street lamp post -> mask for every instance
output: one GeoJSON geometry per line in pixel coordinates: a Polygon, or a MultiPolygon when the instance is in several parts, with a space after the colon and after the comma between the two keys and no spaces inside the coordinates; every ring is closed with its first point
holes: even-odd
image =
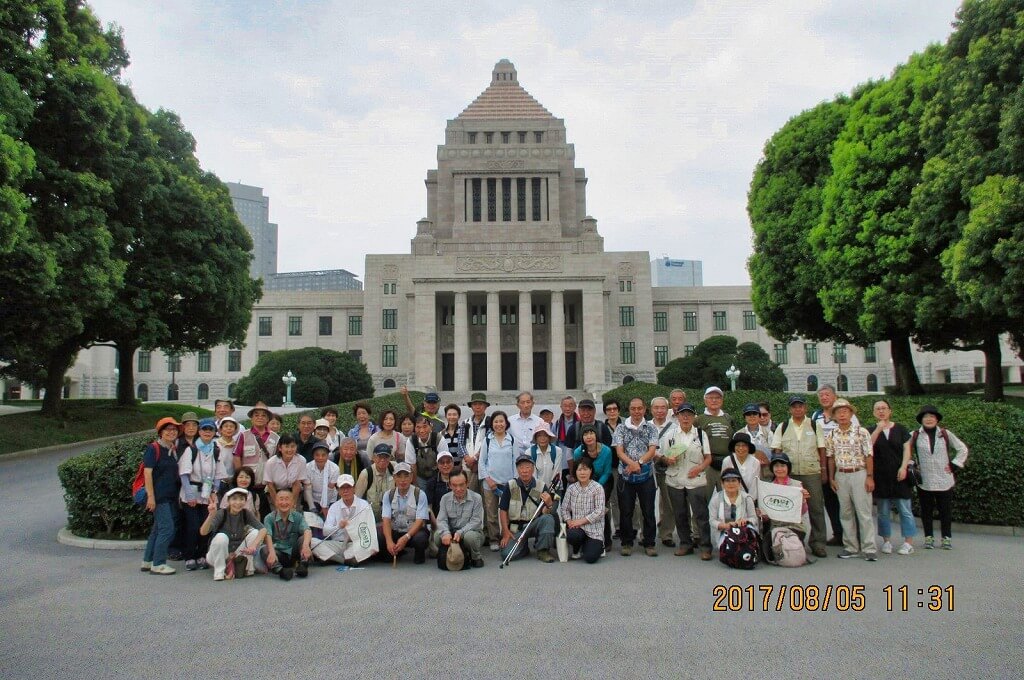
{"type": "Polygon", "coordinates": [[[297,378],[293,375],[291,371],[289,370],[286,375],[281,378],[286,387],[286,399],[283,407],[294,407],[294,403],[292,403],[292,387],[297,382],[297,378]]]}
{"type": "Polygon", "coordinates": [[[726,376],[731,382],[731,391],[735,391],[737,381],[741,374],[741,371],[735,367],[734,363],[726,372],[726,376]]]}

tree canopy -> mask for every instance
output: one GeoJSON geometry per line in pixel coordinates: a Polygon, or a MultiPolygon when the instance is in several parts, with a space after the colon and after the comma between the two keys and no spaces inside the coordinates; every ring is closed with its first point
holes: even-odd
{"type": "Polygon", "coordinates": [[[263,401],[270,405],[280,404],[287,393],[281,378],[289,371],[298,379],[293,388],[291,400],[298,405],[314,407],[327,404],[340,403],[372,397],[374,392],[370,376],[364,364],[347,353],[313,347],[300,349],[273,351],[260,357],[250,373],[239,381],[236,394],[238,402],[248,404],[263,401]]]}
{"type": "Polygon", "coordinates": [[[675,387],[701,387],[714,384],[721,385],[730,383],[725,373],[733,364],[741,373],[737,386],[743,389],[783,390],[786,382],[785,375],[779,366],[770,360],[766,352],[757,343],[747,342],[741,344],[732,336],[722,335],[708,338],[696,346],[691,356],[673,359],[657,374],[658,384],[675,387]]]}

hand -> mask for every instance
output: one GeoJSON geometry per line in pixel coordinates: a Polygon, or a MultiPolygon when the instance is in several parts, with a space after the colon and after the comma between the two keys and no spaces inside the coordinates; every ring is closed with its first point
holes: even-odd
{"type": "Polygon", "coordinates": [[[456,543],[461,543],[461,540],[462,536],[460,532],[456,532],[451,538],[456,543]]]}
{"type": "Polygon", "coordinates": [[[694,478],[700,475],[704,471],[697,466],[692,467],[687,474],[688,478],[694,478]]]}
{"type": "Polygon", "coordinates": [[[803,500],[805,501],[809,500],[810,494],[808,490],[806,489],[801,489],[802,493],[803,500]]]}
{"type": "Polygon", "coordinates": [[[329,508],[327,507],[321,507],[320,512],[321,515],[326,519],[327,516],[329,512],[329,508]]]}
{"type": "Polygon", "coordinates": [[[218,509],[217,504],[215,498],[211,498],[208,507],[208,512],[210,516],[215,515],[218,509]]]}
{"type": "Polygon", "coordinates": [[[897,478],[898,481],[905,481],[907,474],[907,467],[902,467],[898,469],[897,478]]]}
{"type": "Polygon", "coordinates": [[[676,464],[678,460],[678,457],[671,457],[665,456],[667,457],[663,457],[663,462],[668,466],[672,466],[676,464]]]}
{"type": "Polygon", "coordinates": [[[836,480],[832,479],[834,480],[829,481],[830,487],[834,492],[838,492],[838,486],[836,480]]]}
{"type": "Polygon", "coordinates": [[[552,497],[549,493],[545,492],[540,494],[540,497],[544,504],[551,507],[553,501],[552,497]]]}
{"type": "Polygon", "coordinates": [[[822,483],[826,483],[829,482],[829,478],[828,471],[824,468],[821,472],[821,479],[822,483]]]}
{"type": "Polygon", "coordinates": [[[151,495],[147,495],[146,508],[148,512],[154,512],[156,505],[154,497],[151,495]]]}
{"type": "Polygon", "coordinates": [[[509,531],[505,531],[502,535],[500,542],[500,547],[504,548],[513,540],[513,535],[509,531]]]}
{"type": "Polygon", "coordinates": [[[397,544],[393,540],[387,539],[387,547],[388,553],[392,555],[396,555],[399,551],[397,544]]]}
{"type": "Polygon", "coordinates": [[[312,557],[312,552],[310,548],[304,546],[300,551],[300,555],[301,559],[306,560],[310,560],[312,557]]]}
{"type": "Polygon", "coordinates": [[[441,538],[441,541],[444,546],[450,546],[453,541],[453,537],[450,535],[446,535],[441,538]]]}
{"type": "Polygon", "coordinates": [[[875,487],[875,483],[873,477],[868,477],[865,481],[865,490],[869,493],[873,492],[875,487]]]}
{"type": "Polygon", "coordinates": [[[627,474],[636,474],[638,473],[643,469],[639,462],[631,460],[626,469],[627,474]]]}
{"type": "Polygon", "coordinates": [[[187,504],[191,507],[196,507],[197,503],[198,503],[197,499],[193,498],[192,498],[187,501],[187,504]]]}
{"type": "Polygon", "coordinates": [[[953,471],[951,465],[948,465],[947,463],[945,470],[948,473],[952,474],[953,471]]]}
{"type": "Polygon", "coordinates": [[[408,395],[409,391],[407,386],[404,385],[399,388],[400,395],[401,393],[404,397],[404,395],[408,395]]]}
{"type": "Polygon", "coordinates": [[[268,567],[273,567],[273,565],[277,563],[278,560],[276,555],[276,551],[272,548],[268,552],[267,558],[266,559],[266,563],[268,567]]]}
{"type": "Polygon", "coordinates": [[[498,485],[497,484],[494,480],[488,477],[486,480],[486,482],[492,492],[496,489],[498,485]]]}
{"type": "Polygon", "coordinates": [[[346,529],[349,523],[347,520],[340,520],[338,523],[338,527],[341,529],[346,529]]]}

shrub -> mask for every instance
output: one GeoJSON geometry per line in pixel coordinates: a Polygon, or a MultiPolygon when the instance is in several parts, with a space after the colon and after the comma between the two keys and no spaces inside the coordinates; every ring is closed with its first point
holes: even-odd
{"type": "MultiPolygon", "coordinates": [[[[402,395],[398,391],[394,393],[369,399],[361,399],[333,405],[339,412],[339,416],[336,427],[341,431],[346,432],[355,425],[355,419],[352,413],[352,409],[355,404],[360,402],[368,404],[371,409],[371,419],[376,423],[381,412],[388,409],[393,409],[396,413],[401,414],[407,411],[402,395]]],[[[300,416],[305,412],[319,419],[323,407],[308,411],[292,413],[284,416],[282,432],[291,432],[298,430],[297,424],[300,416]]],[[[420,405],[426,393],[410,391],[409,396],[415,406],[420,405]]],[[[463,411],[467,407],[463,406],[463,411]]]]}
{"type": "Polygon", "coordinates": [[[261,400],[272,406],[280,405],[287,391],[281,379],[289,370],[297,379],[292,392],[293,403],[305,406],[346,401],[354,399],[372,397],[374,392],[371,379],[364,364],[347,353],[313,347],[300,349],[273,351],[259,358],[248,375],[240,380],[237,387],[237,399],[238,403],[253,404],[261,400]]]}
{"type": "MultiPolygon", "coordinates": [[[[1024,412],[1012,405],[983,402],[979,395],[914,397],[886,396],[893,409],[893,419],[912,429],[917,427],[916,414],[924,403],[934,404],[944,415],[942,425],[952,431],[968,445],[970,453],[965,469],[958,473],[953,515],[955,521],[971,523],[1024,526],[1024,497],[1019,493],[1017,481],[1024,478],[1024,412]]],[[[739,425],[743,406],[747,403],[764,401],[770,404],[774,421],[779,422],[788,417],[788,393],[745,390],[726,391],[724,409],[734,415],[739,425]]],[[[667,397],[672,388],[636,381],[604,393],[603,399],[617,398],[626,407],[629,399],[638,396],[648,402],[655,396],[667,397]]],[[[875,421],[871,412],[878,396],[869,395],[850,398],[863,425],[869,426],[875,421]]],[[[700,410],[703,403],[703,388],[685,388],[689,400],[700,410]]],[[[814,394],[808,397],[808,411],[812,412],[820,406],[814,394]]]]}
{"type": "MultiPolygon", "coordinates": [[[[984,389],[984,383],[926,383],[921,385],[925,395],[941,395],[964,394],[976,391],[980,391],[984,389]]],[[[885,393],[889,395],[895,395],[899,394],[896,386],[888,385],[884,389],[885,393]]]]}
{"type": "Polygon", "coordinates": [[[64,496],[68,514],[67,526],[76,535],[89,538],[132,539],[148,536],[153,516],[131,502],[131,487],[145,447],[155,437],[151,434],[129,436],[90,452],[70,458],[58,466],[58,475],[65,492],[64,496]]]}

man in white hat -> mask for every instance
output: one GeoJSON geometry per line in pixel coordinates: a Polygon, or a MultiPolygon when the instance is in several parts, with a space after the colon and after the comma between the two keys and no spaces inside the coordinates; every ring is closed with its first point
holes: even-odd
{"type": "Polygon", "coordinates": [[[322,518],[326,518],[331,505],[338,499],[337,487],[340,474],[338,465],[328,459],[329,453],[329,446],[327,442],[319,439],[313,448],[313,460],[306,465],[308,482],[304,488],[304,492],[307,510],[317,514],[322,518]]]}
{"type": "Polygon", "coordinates": [[[873,448],[870,434],[864,427],[852,424],[856,409],[845,399],[837,399],[832,405],[832,414],[838,425],[824,436],[827,461],[831,488],[838,496],[843,533],[844,548],[837,556],[845,560],[862,552],[866,560],[874,562],[877,558],[875,526],[872,516],[874,483],[873,472],[873,448]]]}
{"type": "Polygon", "coordinates": [[[330,560],[341,563],[355,560],[351,538],[348,532],[349,523],[360,511],[371,508],[367,501],[355,495],[355,482],[351,475],[343,474],[338,479],[338,491],[339,499],[330,506],[323,528],[324,540],[316,545],[313,552],[320,559],[326,561],[330,560]]]}
{"type": "Polygon", "coordinates": [[[427,494],[412,484],[412,473],[411,466],[405,462],[395,464],[394,471],[395,488],[385,494],[382,506],[382,531],[388,553],[396,557],[410,546],[414,552],[414,564],[421,564],[425,562],[427,545],[429,540],[429,508],[427,494]]]}
{"type": "Polygon", "coordinates": [[[696,418],[695,425],[704,431],[709,440],[712,457],[711,465],[706,471],[708,497],[712,495],[716,487],[720,487],[720,476],[722,463],[729,454],[729,444],[736,430],[736,426],[732,416],[723,410],[724,394],[720,387],[714,386],[709,386],[704,394],[705,411],[696,418]]]}
{"type": "Polygon", "coordinates": [[[265,490],[264,473],[265,464],[275,455],[280,436],[269,429],[268,425],[271,415],[269,408],[262,401],[258,401],[248,413],[250,428],[242,432],[238,439],[233,461],[235,471],[246,465],[254,470],[256,477],[253,481],[253,492],[259,496],[261,512],[265,514],[272,510],[274,503],[268,497],[265,490]]]}

